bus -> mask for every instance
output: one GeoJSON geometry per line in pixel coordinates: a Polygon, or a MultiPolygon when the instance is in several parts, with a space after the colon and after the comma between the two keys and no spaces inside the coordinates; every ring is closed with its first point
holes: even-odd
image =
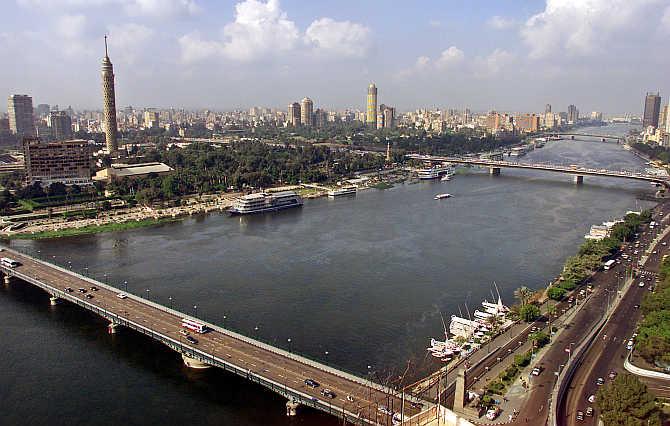
{"type": "Polygon", "coordinates": [[[615,264],[615,260],[611,259],[613,260],[609,260],[604,264],[603,268],[604,270],[608,270],[615,264]]]}
{"type": "Polygon", "coordinates": [[[194,320],[186,318],[184,318],[183,317],[181,326],[190,330],[194,331],[198,333],[204,333],[208,330],[206,325],[194,320]]]}
{"type": "Polygon", "coordinates": [[[0,259],[0,264],[3,266],[11,268],[14,268],[20,265],[21,264],[17,261],[6,257],[4,257],[0,259]]]}

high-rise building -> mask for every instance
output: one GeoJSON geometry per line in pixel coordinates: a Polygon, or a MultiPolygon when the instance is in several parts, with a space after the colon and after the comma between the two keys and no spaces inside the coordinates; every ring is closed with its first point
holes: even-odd
{"type": "Polygon", "coordinates": [[[30,137],[35,136],[35,128],[32,101],[32,97],[25,95],[13,95],[8,98],[8,111],[10,127],[11,132],[19,137],[30,137]]]}
{"type": "Polygon", "coordinates": [[[552,109],[551,104],[546,104],[545,107],[545,114],[553,112],[552,111],[552,109]]]}
{"type": "Polygon", "coordinates": [[[37,138],[24,138],[23,143],[26,182],[30,185],[38,182],[44,187],[56,182],[68,185],[76,184],[83,185],[91,183],[91,154],[87,140],[74,140],[43,143],[37,138]]]}
{"type": "Polygon", "coordinates": [[[602,120],[602,113],[597,111],[592,111],[591,114],[591,120],[597,122],[601,122],[602,120]]]}
{"type": "Polygon", "coordinates": [[[538,131],[539,125],[540,117],[535,114],[522,114],[514,117],[514,121],[516,126],[520,131],[533,132],[538,131]]]}
{"type": "Polygon", "coordinates": [[[643,128],[647,129],[646,128],[650,126],[657,128],[659,123],[659,118],[661,99],[659,93],[654,94],[652,93],[647,93],[646,95],[644,108],[643,121],[643,128]]]}
{"type": "Polygon", "coordinates": [[[288,105],[288,116],[287,118],[289,123],[294,127],[300,126],[301,122],[301,108],[299,103],[295,102],[288,105]]]}
{"type": "Polygon", "coordinates": [[[70,116],[69,117],[65,111],[53,111],[49,113],[48,124],[51,129],[51,136],[56,140],[66,140],[72,138],[72,124],[70,116]]]}
{"type": "Polygon", "coordinates": [[[325,110],[318,108],[314,113],[314,117],[315,126],[318,128],[325,128],[328,121],[328,114],[325,110]]]}
{"type": "Polygon", "coordinates": [[[303,126],[314,126],[313,107],[313,102],[310,98],[306,97],[302,99],[300,107],[301,117],[301,121],[303,126]]]}
{"type": "Polygon", "coordinates": [[[670,104],[666,104],[663,108],[661,112],[660,117],[659,128],[663,130],[668,133],[670,133],[670,104]]]}
{"type": "Polygon", "coordinates": [[[36,108],[35,109],[35,116],[39,118],[48,116],[51,110],[51,108],[49,104],[38,104],[36,108]]]}
{"type": "Polygon", "coordinates": [[[117,132],[117,123],[115,101],[114,77],[113,66],[108,56],[107,47],[107,38],[105,35],[105,56],[102,61],[102,71],[101,71],[103,91],[103,123],[106,139],[106,146],[107,150],[110,154],[114,154],[118,151],[117,132]]]}
{"type": "Polygon", "coordinates": [[[569,105],[568,107],[567,118],[568,122],[575,123],[578,121],[579,117],[579,111],[575,105],[569,105]]]}
{"type": "Polygon", "coordinates": [[[368,88],[367,93],[366,124],[373,129],[377,127],[377,101],[378,91],[374,83],[371,83],[368,88]]]}
{"type": "Polygon", "coordinates": [[[382,128],[391,128],[395,127],[395,108],[383,104],[379,106],[380,114],[383,119],[382,124],[383,122],[382,128]]]}
{"type": "Polygon", "coordinates": [[[146,110],[144,113],[144,127],[147,129],[154,128],[158,128],[160,123],[160,117],[158,112],[156,111],[150,110],[146,110]]]}

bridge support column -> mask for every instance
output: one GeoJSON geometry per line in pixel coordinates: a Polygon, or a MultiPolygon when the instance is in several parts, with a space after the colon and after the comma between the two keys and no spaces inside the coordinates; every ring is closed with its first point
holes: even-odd
{"type": "Polygon", "coordinates": [[[51,296],[50,299],[50,304],[51,306],[55,306],[59,303],[60,299],[59,298],[55,296],[51,296]]]}
{"type": "Polygon", "coordinates": [[[289,399],[286,404],[286,415],[292,417],[292,416],[296,416],[297,412],[297,407],[298,409],[299,403],[293,399],[289,399]]]}
{"type": "Polygon", "coordinates": [[[581,175],[575,175],[574,178],[574,183],[577,185],[582,185],[583,183],[583,178],[585,178],[581,175]]]}
{"type": "Polygon", "coordinates": [[[496,176],[500,175],[501,169],[498,167],[489,167],[489,171],[490,175],[495,176],[496,176]]]}
{"type": "Polygon", "coordinates": [[[10,283],[10,277],[9,275],[5,275],[4,278],[4,283],[5,285],[9,285],[10,283]]]}
{"type": "Polygon", "coordinates": [[[459,369],[457,372],[454,399],[453,411],[457,413],[463,413],[466,400],[466,391],[465,387],[466,377],[466,373],[465,369],[459,369]]]}
{"type": "Polygon", "coordinates": [[[571,140],[575,140],[575,136],[573,134],[571,137],[571,140]]]}
{"type": "Polygon", "coordinates": [[[116,334],[120,325],[113,322],[110,322],[107,327],[109,335],[110,334],[116,334]]]}
{"type": "Polygon", "coordinates": [[[190,368],[197,369],[206,369],[211,367],[211,365],[202,362],[202,361],[186,356],[188,355],[182,354],[182,358],[185,365],[190,368]]]}

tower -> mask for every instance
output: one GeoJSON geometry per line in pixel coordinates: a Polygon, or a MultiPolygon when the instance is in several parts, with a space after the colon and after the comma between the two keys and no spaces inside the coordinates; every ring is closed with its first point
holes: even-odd
{"type": "Polygon", "coordinates": [[[377,95],[378,91],[374,83],[371,83],[368,88],[367,95],[367,103],[366,124],[373,129],[377,129],[377,95]]]}
{"type": "Polygon", "coordinates": [[[103,93],[103,123],[106,140],[106,148],[111,155],[115,154],[118,150],[117,135],[117,125],[115,101],[114,75],[113,66],[108,56],[107,47],[107,36],[105,36],[105,55],[102,61],[102,72],[101,70],[103,93]]]}
{"type": "Polygon", "coordinates": [[[30,137],[35,136],[35,128],[33,112],[32,97],[25,95],[11,95],[8,99],[8,106],[9,124],[11,132],[19,137],[30,137]]]}
{"type": "Polygon", "coordinates": [[[301,122],[301,108],[299,103],[295,102],[288,105],[288,122],[294,127],[300,126],[301,122]]]}
{"type": "Polygon", "coordinates": [[[386,159],[386,163],[391,163],[392,157],[391,158],[390,142],[387,142],[386,159]]]}
{"type": "Polygon", "coordinates": [[[647,129],[646,128],[650,126],[657,128],[659,123],[659,118],[661,99],[659,93],[654,94],[652,93],[647,93],[646,95],[645,102],[643,118],[643,128],[647,129]]]}
{"type": "Polygon", "coordinates": [[[302,125],[307,127],[312,126],[314,121],[313,118],[313,102],[310,98],[306,97],[302,99],[300,108],[301,118],[302,125]]]}

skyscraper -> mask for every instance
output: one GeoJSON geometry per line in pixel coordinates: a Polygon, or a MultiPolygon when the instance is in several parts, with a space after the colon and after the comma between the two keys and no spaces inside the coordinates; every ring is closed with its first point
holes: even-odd
{"type": "Polygon", "coordinates": [[[65,111],[53,111],[49,113],[48,123],[51,130],[51,134],[54,139],[59,141],[71,139],[72,137],[72,125],[71,118],[67,115],[65,111]]]}
{"type": "Polygon", "coordinates": [[[8,98],[8,110],[10,129],[12,133],[17,135],[19,138],[28,136],[29,137],[35,136],[35,129],[33,113],[32,97],[25,95],[13,95],[8,98]]]}
{"type": "Polygon", "coordinates": [[[102,61],[102,67],[103,103],[103,122],[106,139],[106,145],[107,149],[110,154],[114,154],[118,151],[117,134],[117,124],[115,102],[115,96],[114,79],[113,66],[108,56],[107,47],[107,38],[105,35],[105,56],[102,61]]]}
{"type": "Polygon", "coordinates": [[[652,93],[647,93],[646,95],[645,102],[643,118],[643,127],[646,128],[650,126],[657,128],[659,123],[659,118],[661,99],[659,93],[654,94],[652,93]]]}
{"type": "Polygon", "coordinates": [[[300,104],[296,102],[288,105],[288,122],[294,127],[300,126],[301,122],[301,111],[300,104]]]}
{"type": "Polygon", "coordinates": [[[576,106],[574,105],[569,105],[568,107],[567,118],[568,122],[575,123],[578,121],[579,116],[579,112],[576,106]]]}
{"type": "Polygon", "coordinates": [[[310,98],[306,97],[301,101],[300,109],[301,117],[301,121],[303,126],[313,126],[313,102],[310,98]]]}
{"type": "Polygon", "coordinates": [[[662,110],[661,113],[660,118],[659,127],[667,133],[670,133],[670,105],[666,104],[662,110]]]}
{"type": "Polygon", "coordinates": [[[366,124],[370,127],[374,129],[377,127],[377,95],[378,91],[374,83],[371,83],[368,88],[367,95],[367,103],[366,124]]]}
{"type": "Polygon", "coordinates": [[[545,114],[553,112],[552,111],[552,109],[551,104],[546,104],[545,107],[545,114]]]}

